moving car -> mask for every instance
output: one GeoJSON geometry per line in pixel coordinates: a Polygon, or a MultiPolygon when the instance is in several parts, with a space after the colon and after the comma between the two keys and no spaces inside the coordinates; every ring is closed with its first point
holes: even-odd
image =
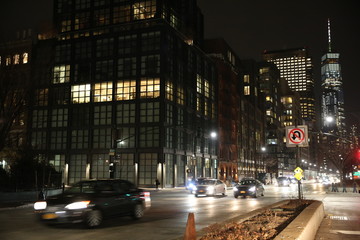
{"type": "Polygon", "coordinates": [[[244,197],[249,196],[256,198],[259,196],[264,196],[264,192],[265,190],[263,185],[259,180],[252,178],[245,178],[243,179],[233,187],[233,193],[235,198],[237,198],[240,196],[244,197]]]}
{"type": "Polygon", "coordinates": [[[35,212],[41,222],[48,223],[75,223],[82,222],[88,227],[96,227],[100,225],[104,218],[115,215],[130,216],[134,219],[139,219],[144,216],[144,211],[149,204],[150,198],[149,193],[137,188],[134,184],[126,180],[112,179],[104,180],[88,180],[79,182],[67,189],[61,194],[49,197],[45,200],[36,202],[34,205],[35,212]]]}
{"type": "Polygon", "coordinates": [[[290,184],[290,182],[288,178],[286,177],[278,177],[277,180],[277,185],[280,186],[289,186],[290,184]]]}
{"type": "Polygon", "coordinates": [[[290,184],[295,184],[299,181],[297,181],[296,178],[292,177],[287,178],[289,179],[290,184]]]}
{"type": "Polygon", "coordinates": [[[220,180],[216,179],[206,178],[198,178],[195,182],[194,186],[193,186],[192,191],[195,195],[195,197],[201,196],[213,196],[217,194],[220,194],[225,195],[226,191],[226,184],[220,180]]]}

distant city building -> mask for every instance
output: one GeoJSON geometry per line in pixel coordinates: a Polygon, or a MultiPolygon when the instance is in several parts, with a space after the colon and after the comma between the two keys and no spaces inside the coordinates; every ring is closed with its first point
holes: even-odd
{"type": "Polygon", "coordinates": [[[265,102],[265,94],[260,90],[259,71],[259,66],[257,62],[253,60],[242,60],[241,63],[243,94],[241,104],[241,135],[239,138],[239,142],[241,142],[242,147],[239,153],[240,168],[239,169],[239,176],[244,177],[249,176],[258,177],[258,174],[266,172],[266,165],[264,156],[261,149],[265,146],[266,117],[265,102]]]}
{"type": "Polygon", "coordinates": [[[331,44],[331,37],[330,20],[328,20],[328,48],[327,53],[324,54],[321,59],[321,85],[322,95],[321,102],[322,110],[321,114],[322,120],[322,130],[326,132],[332,132],[344,137],[345,125],[345,117],[344,102],[343,85],[340,61],[339,62],[340,54],[333,51],[331,44]]]}
{"type": "MultiPolygon", "coordinates": [[[[266,164],[264,160],[264,156],[261,151],[261,147],[265,147],[265,119],[264,94],[260,91],[260,87],[258,79],[258,67],[255,61],[241,61],[228,44],[222,39],[209,39],[204,41],[204,50],[213,60],[216,66],[218,82],[218,97],[219,151],[218,155],[219,163],[219,178],[223,180],[239,180],[244,177],[256,177],[266,172],[266,164]]],[[[275,113],[272,117],[276,117],[275,113]]]]}
{"type": "Polygon", "coordinates": [[[241,134],[241,119],[240,119],[242,88],[242,76],[240,70],[240,60],[226,42],[222,39],[207,39],[204,43],[204,50],[208,56],[212,58],[216,65],[218,82],[218,127],[219,131],[218,135],[219,149],[218,155],[219,163],[219,179],[224,180],[232,179],[235,180],[239,180],[238,171],[240,167],[239,156],[239,152],[243,147],[242,142],[238,140],[241,134]]]}
{"type": "Polygon", "coordinates": [[[302,118],[306,121],[315,121],[315,96],[314,87],[313,68],[312,59],[308,56],[308,52],[306,48],[295,48],[293,49],[289,49],[273,51],[269,51],[265,50],[263,54],[263,59],[269,62],[273,62],[277,66],[280,71],[280,77],[286,79],[290,88],[294,91],[299,93],[300,99],[302,118]]]}

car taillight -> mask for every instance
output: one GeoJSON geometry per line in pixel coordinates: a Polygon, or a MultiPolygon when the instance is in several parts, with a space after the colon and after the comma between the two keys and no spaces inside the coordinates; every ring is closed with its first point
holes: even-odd
{"type": "Polygon", "coordinates": [[[139,198],[141,198],[145,200],[146,201],[150,201],[150,192],[141,192],[139,196],[139,198]]]}

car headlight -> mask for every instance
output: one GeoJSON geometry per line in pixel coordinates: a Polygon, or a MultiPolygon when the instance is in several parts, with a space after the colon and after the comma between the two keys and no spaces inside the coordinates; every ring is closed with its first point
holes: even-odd
{"type": "Polygon", "coordinates": [[[191,188],[194,192],[195,190],[196,192],[197,188],[194,184],[193,187],[191,188]]]}
{"type": "Polygon", "coordinates": [[[253,192],[256,191],[256,187],[254,186],[252,187],[251,188],[250,186],[249,191],[253,192]]]}
{"type": "Polygon", "coordinates": [[[40,202],[35,202],[34,205],[34,209],[37,210],[42,210],[46,209],[47,205],[46,201],[38,201],[40,202]]]}
{"type": "Polygon", "coordinates": [[[83,201],[79,202],[76,202],[66,205],[65,208],[71,210],[78,209],[82,209],[87,208],[90,202],[91,201],[83,201]]]}
{"type": "Polygon", "coordinates": [[[238,188],[234,186],[233,189],[233,191],[238,191],[238,188]]]}

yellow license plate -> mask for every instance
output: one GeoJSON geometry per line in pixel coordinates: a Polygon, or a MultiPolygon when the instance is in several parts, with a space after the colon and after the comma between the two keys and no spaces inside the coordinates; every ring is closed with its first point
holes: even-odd
{"type": "Polygon", "coordinates": [[[246,191],[240,191],[240,193],[246,193],[246,191]]]}
{"type": "Polygon", "coordinates": [[[58,217],[57,215],[52,213],[50,213],[42,215],[42,219],[54,219],[58,217]]]}
{"type": "Polygon", "coordinates": [[[199,192],[204,192],[204,190],[199,190],[199,192]]]}

